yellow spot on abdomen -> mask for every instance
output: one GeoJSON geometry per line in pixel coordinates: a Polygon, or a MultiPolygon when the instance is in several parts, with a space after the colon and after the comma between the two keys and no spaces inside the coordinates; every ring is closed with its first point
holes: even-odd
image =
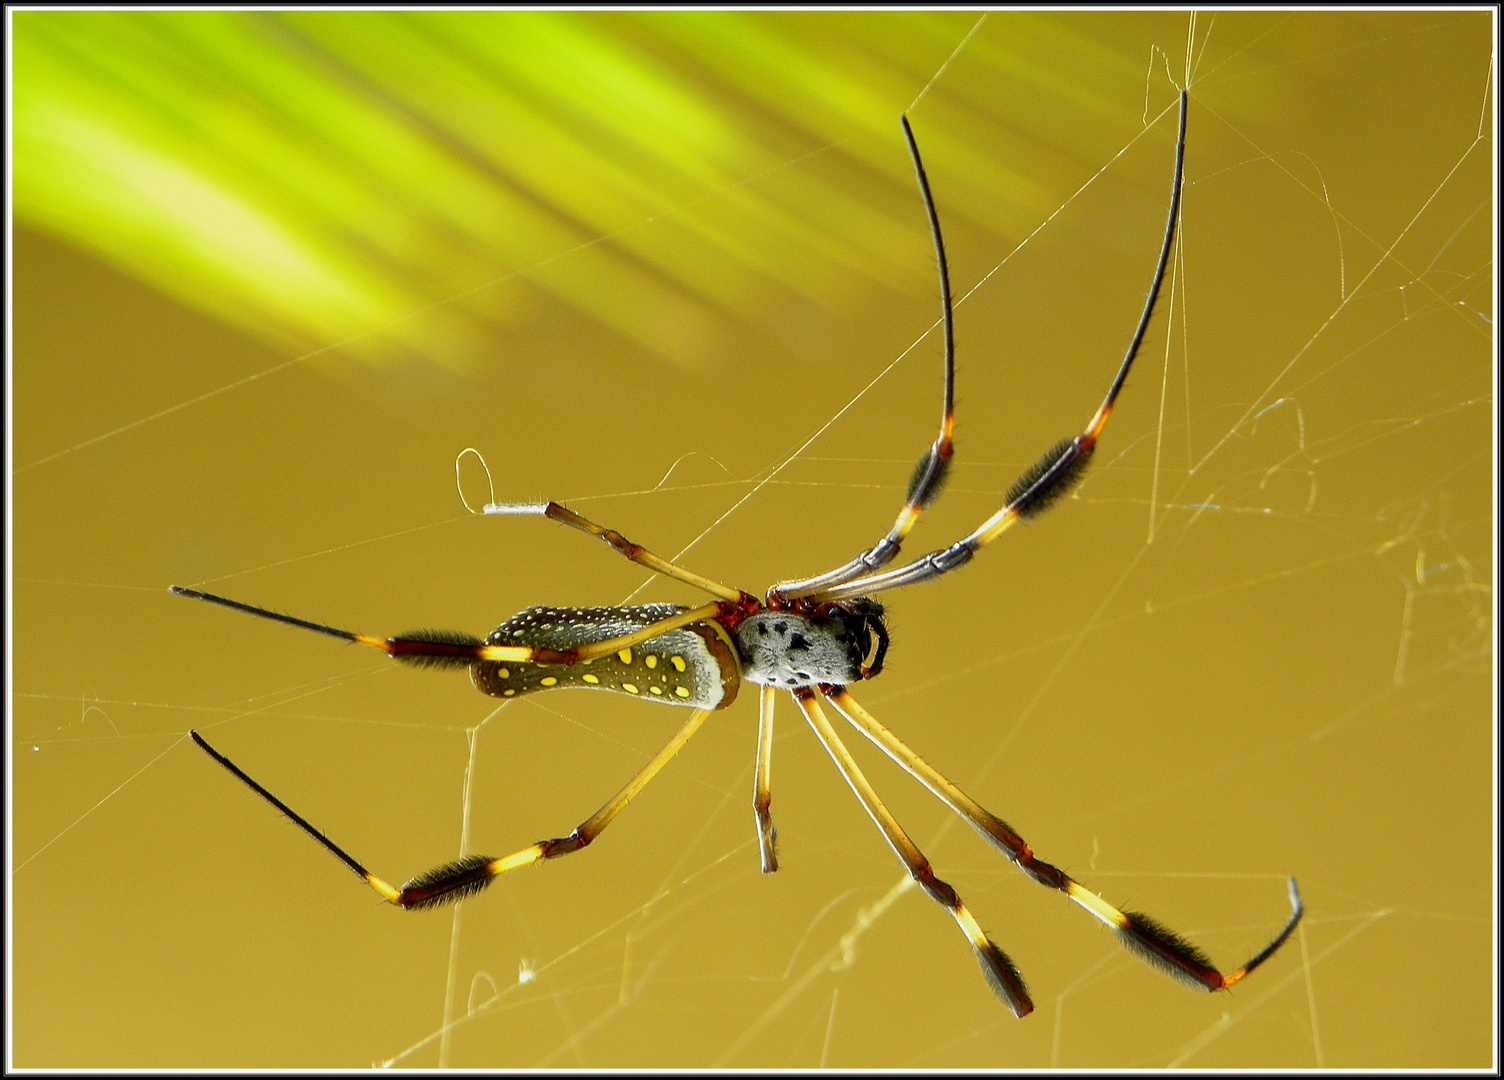
{"type": "Polygon", "coordinates": [[[656,668],[658,661],[658,656],[649,654],[651,655],[646,656],[645,661],[646,666],[651,669],[656,668]]]}
{"type": "Polygon", "coordinates": [[[680,686],[675,688],[675,694],[682,698],[687,698],[690,696],[690,692],[686,687],[680,686]]]}
{"type": "Polygon", "coordinates": [[[556,685],[558,681],[558,679],[554,677],[545,677],[539,681],[542,686],[549,687],[556,685]]]}
{"type": "Polygon", "coordinates": [[[503,668],[499,668],[497,672],[498,676],[502,679],[508,679],[510,675],[509,669],[503,668]]]}
{"type": "Polygon", "coordinates": [[[648,688],[652,694],[661,696],[663,692],[662,688],[655,686],[648,688]]]}
{"type": "Polygon", "coordinates": [[[591,674],[586,674],[582,676],[584,682],[594,685],[599,683],[599,678],[591,674]]]}
{"type": "Polygon", "coordinates": [[[509,697],[515,695],[516,691],[513,689],[508,689],[504,691],[503,696],[509,697]]]}
{"type": "Polygon", "coordinates": [[[671,662],[677,671],[682,672],[686,670],[686,664],[682,656],[675,656],[671,657],[671,662]]]}
{"type": "Polygon", "coordinates": [[[625,648],[619,651],[617,655],[620,661],[624,664],[630,665],[633,658],[631,648],[625,648]]]}
{"type": "Polygon", "coordinates": [[[634,694],[639,694],[640,692],[636,685],[629,683],[623,683],[622,688],[629,693],[634,694]]]}

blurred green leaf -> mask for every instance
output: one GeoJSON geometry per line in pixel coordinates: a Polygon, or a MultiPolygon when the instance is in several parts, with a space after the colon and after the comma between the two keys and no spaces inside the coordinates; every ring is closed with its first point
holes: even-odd
{"type": "MultiPolygon", "coordinates": [[[[337,345],[369,359],[419,356],[450,365],[467,361],[480,324],[504,323],[539,294],[564,304],[674,363],[704,370],[758,313],[795,303],[838,309],[858,287],[875,281],[898,290],[930,287],[923,228],[895,120],[976,21],[971,13],[537,12],[259,12],[29,11],[14,14],[14,192],[18,220],[60,236],[255,337],[295,350],[337,345]],[[404,328],[405,316],[434,307],[420,335],[404,328]],[[824,159],[791,182],[785,173],[814,154],[824,159]]],[[[1027,180],[1007,159],[1038,152],[1038,136],[1015,133],[975,145],[940,124],[923,134],[927,154],[944,163],[951,213],[987,230],[1009,230],[1058,205],[1060,195],[1027,180]]],[[[1103,52],[1052,23],[1014,19],[1007,35],[979,41],[967,56],[1057,97],[1073,94],[1056,54],[1103,52]],[[1032,57],[1037,37],[1053,48],[1051,64],[1032,57]]],[[[942,82],[923,107],[998,126],[984,103],[959,101],[942,82]]],[[[1117,102],[1074,102],[1131,126],[1117,102]]],[[[1097,56],[1122,63],[1124,80],[1143,80],[1141,62],[1097,56]]]]}

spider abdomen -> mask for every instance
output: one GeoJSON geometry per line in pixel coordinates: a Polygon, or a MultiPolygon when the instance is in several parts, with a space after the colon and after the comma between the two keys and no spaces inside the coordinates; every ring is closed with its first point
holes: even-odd
{"type": "Polygon", "coordinates": [[[850,620],[821,616],[812,617],[781,610],[758,612],[737,624],[735,635],[744,678],[755,683],[787,688],[824,684],[845,685],[861,679],[865,644],[859,628],[850,620]]]}
{"type": "MultiPolygon", "coordinates": [[[[673,630],[607,656],[570,665],[480,661],[470,667],[473,684],[486,695],[509,698],[543,690],[571,688],[606,690],[659,702],[708,709],[725,708],[736,698],[740,675],[733,646],[723,627],[713,623],[699,623],[673,630]]],[[[485,638],[488,645],[521,645],[563,650],[625,635],[687,610],[669,603],[618,607],[565,608],[534,606],[504,621],[485,638]]]]}

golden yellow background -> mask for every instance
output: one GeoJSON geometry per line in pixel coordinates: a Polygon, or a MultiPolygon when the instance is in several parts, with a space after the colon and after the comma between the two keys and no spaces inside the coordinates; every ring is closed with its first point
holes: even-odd
{"type": "MultiPolygon", "coordinates": [[[[15,13],[13,1063],[30,1067],[365,1066],[1488,1067],[1492,1042],[1491,13],[997,13],[964,44],[977,13],[59,13],[15,13]],[[598,693],[544,694],[498,709],[459,676],[398,669],[365,650],[168,595],[180,583],[372,634],[433,625],[481,633],[525,605],[700,599],[540,520],[470,516],[455,489],[456,455],[478,449],[500,500],[558,499],[699,572],[753,591],[842,562],[885,530],[938,416],[939,360],[937,304],[930,245],[896,119],[945,66],[912,113],[951,248],[959,331],[958,462],[950,489],[909,541],[915,554],[946,544],[989,515],[1020,468],[1089,418],[1114,371],[1147,289],[1171,179],[1174,85],[1191,72],[1182,242],[1150,337],[1081,492],[944,581],[892,594],[889,668],[858,700],[1055,862],[1113,901],[1149,911],[1232,967],[1286,918],[1285,875],[1298,876],[1308,917],[1281,954],[1229,994],[1199,996],[1126,955],[1084,912],[1026,879],[853,734],[849,740],[892,809],[1028,979],[1038,1011],[1017,1022],[993,998],[946,914],[913,889],[785,697],[779,712],[773,803],[784,867],[759,874],[750,806],[756,695],[719,714],[589,852],[507,877],[457,911],[396,912],[191,745],[193,726],[379,874],[398,881],[467,850],[499,855],[571,829],[642,765],[687,714],[598,693]]],[[[459,472],[472,505],[490,496],[469,455],[459,472]]]]}

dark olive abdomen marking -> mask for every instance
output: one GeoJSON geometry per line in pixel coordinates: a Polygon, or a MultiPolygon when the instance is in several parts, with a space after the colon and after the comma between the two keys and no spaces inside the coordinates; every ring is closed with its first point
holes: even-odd
{"type": "MultiPolygon", "coordinates": [[[[490,696],[509,698],[544,690],[570,688],[606,690],[663,703],[710,709],[726,708],[735,698],[741,677],[734,648],[724,630],[716,623],[700,623],[667,632],[613,655],[571,665],[549,665],[480,661],[471,667],[471,678],[477,689],[490,696]]],[[[687,609],[667,603],[624,607],[561,608],[536,606],[510,617],[487,636],[487,645],[524,645],[562,650],[628,634],[687,609]]]]}

